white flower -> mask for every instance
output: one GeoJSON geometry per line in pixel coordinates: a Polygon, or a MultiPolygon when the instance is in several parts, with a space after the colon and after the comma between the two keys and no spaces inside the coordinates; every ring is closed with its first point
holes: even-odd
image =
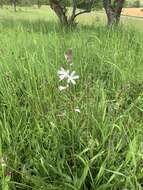
{"type": "Polygon", "coordinates": [[[74,111],[80,113],[80,109],[79,108],[75,108],[74,111]]]}
{"type": "Polygon", "coordinates": [[[56,125],[52,122],[50,122],[51,126],[52,126],[56,125]]]}
{"type": "Polygon", "coordinates": [[[60,91],[65,90],[70,86],[67,85],[65,86],[60,86],[58,87],[60,91]]]}
{"type": "Polygon", "coordinates": [[[72,83],[74,86],[76,84],[75,80],[80,78],[78,77],[80,76],[76,75],[76,72],[74,71],[70,74],[69,75],[67,81],[67,83],[72,83]]]}
{"type": "Polygon", "coordinates": [[[0,163],[2,167],[6,166],[6,163],[4,158],[2,158],[4,157],[0,158],[0,163]]]}
{"type": "Polygon", "coordinates": [[[61,68],[58,72],[58,73],[60,80],[63,80],[69,77],[69,70],[65,70],[65,69],[61,67],[61,68]]]}
{"type": "Polygon", "coordinates": [[[68,65],[73,66],[73,62],[72,62],[68,65]]]}

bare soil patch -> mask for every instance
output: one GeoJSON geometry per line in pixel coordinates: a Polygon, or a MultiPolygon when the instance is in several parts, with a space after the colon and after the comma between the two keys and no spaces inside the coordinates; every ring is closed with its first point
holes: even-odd
{"type": "Polygon", "coordinates": [[[124,8],[122,12],[122,15],[130,16],[143,17],[143,8],[124,8]]]}

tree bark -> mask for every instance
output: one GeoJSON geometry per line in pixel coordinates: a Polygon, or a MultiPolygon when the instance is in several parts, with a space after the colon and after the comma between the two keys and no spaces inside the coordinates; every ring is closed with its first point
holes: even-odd
{"type": "Polygon", "coordinates": [[[50,0],[50,6],[56,14],[57,15],[59,19],[61,24],[65,26],[66,25],[68,25],[68,19],[66,15],[66,8],[59,3],[59,1],[55,0],[50,0]]]}
{"type": "Polygon", "coordinates": [[[39,10],[41,8],[41,4],[40,0],[38,0],[37,3],[39,10]]]}
{"type": "Polygon", "coordinates": [[[69,25],[73,25],[75,20],[75,16],[77,7],[77,3],[76,0],[72,0],[72,6],[73,8],[72,13],[69,20],[69,25]]]}
{"type": "Polygon", "coordinates": [[[12,0],[12,6],[13,6],[15,13],[16,11],[16,0],[12,0]]]}
{"type": "Polygon", "coordinates": [[[70,16],[68,17],[66,14],[67,10],[66,12],[66,7],[61,5],[60,0],[49,0],[50,4],[50,6],[56,14],[57,15],[59,19],[61,24],[64,26],[74,26],[76,25],[75,20],[76,17],[82,14],[91,12],[92,8],[93,5],[96,0],[88,0],[89,5],[88,9],[87,9],[80,11],[77,12],[78,2],[77,0],[73,0],[71,1],[72,5],[72,12],[70,16]]]}
{"type": "Polygon", "coordinates": [[[116,20],[117,24],[119,23],[122,10],[123,6],[125,2],[125,0],[117,0],[119,1],[116,0],[117,2],[116,16],[116,20]]]}
{"type": "Polygon", "coordinates": [[[0,3],[0,7],[3,8],[3,3],[5,3],[1,0],[0,3]]]}
{"type": "Polygon", "coordinates": [[[114,24],[118,24],[120,20],[120,17],[121,13],[125,0],[114,0],[114,2],[112,5],[111,0],[103,0],[103,4],[107,17],[108,22],[108,26],[112,26],[114,24]]]}

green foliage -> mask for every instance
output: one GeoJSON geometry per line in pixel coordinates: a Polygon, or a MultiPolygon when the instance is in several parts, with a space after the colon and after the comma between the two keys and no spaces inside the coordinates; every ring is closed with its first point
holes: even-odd
{"type": "Polygon", "coordinates": [[[143,7],[143,0],[128,0],[125,2],[125,6],[128,7],[137,7],[135,8],[143,7]]]}
{"type": "MultiPolygon", "coordinates": [[[[92,8],[93,7],[97,6],[95,7],[100,8],[102,7],[102,1],[101,0],[97,0],[92,3],[91,4],[92,0],[78,0],[76,1],[77,3],[77,7],[81,9],[90,9],[90,8],[92,4],[92,8]]],[[[72,0],[68,0],[66,1],[60,1],[66,6],[72,6],[72,0]]]]}
{"type": "Polygon", "coordinates": [[[1,30],[0,37],[0,129],[1,133],[0,140],[0,190],[3,186],[7,190],[16,190],[20,189],[27,190],[108,190],[129,189],[133,190],[142,189],[143,174],[142,172],[143,142],[143,77],[142,73],[143,67],[143,40],[141,31],[128,27],[108,29],[99,24],[98,26],[78,26],[74,31],[59,29],[55,21],[52,12],[49,11],[28,9],[28,11],[14,13],[8,10],[1,10],[0,14],[1,20],[0,26],[1,30]],[[61,67],[68,67],[64,57],[64,53],[69,47],[73,49],[73,65],[71,66],[80,76],[80,78],[75,86],[69,91],[60,92],[58,89],[59,83],[57,72],[61,67]],[[73,110],[77,106],[81,109],[80,114],[73,110]],[[2,170],[2,157],[5,161],[6,167],[2,170]],[[8,172],[12,174],[10,179],[8,172]]]}
{"type": "Polygon", "coordinates": [[[141,7],[140,6],[140,1],[138,0],[134,2],[133,6],[137,8],[141,7]]]}
{"type": "MultiPolygon", "coordinates": [[[[41,5],[45,5],[49,4],[49,1],[47,0],[16,0],[17,5],[23,5],[21,6],[28,5],[26,6],[30,5],[34,5],[37,4],[41,5]]],[[[90,1],[84,0],[77,0],[78,9],[79,8],[86,9],[90,7],[91,5],[90,1]]],[[[61,1],[59,2],[65,6],[72,6],[72,0],[60,0],[61,1]]],[[[94,4],[94,6],[99,7],[101,7],[102,3],[102,1],[100,0],[96,0],[94,4]]],[[[12,1],[10,0],[0,0],[0,4],[11,4],[12,1]]]]}

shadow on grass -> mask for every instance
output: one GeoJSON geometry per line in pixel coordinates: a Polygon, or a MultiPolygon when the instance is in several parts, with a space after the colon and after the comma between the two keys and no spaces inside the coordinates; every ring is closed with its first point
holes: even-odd
{"type": "MultiPolygon", "coordinates": [[[[79,23],[76,27],[72,28],[69,28],[61,27],[59,23],[55,20],[54,21],[50,20],[41,20],[43,19],[35,20],[17,19],[7,18],[3,18],[5,19],[0,19],[1,32],[4,29],[8,30],[9,29],[18,32],[37,33],[47,34],[48,33],[57,33],[61,34],[65,33],[67,34],[73,32],[82,32],[82,31],[87,34],[88,34],[88,32],[96,34],[96,36],[100,36],[101,37],[104,35],[112,35],[116,33],[118,35],[124,34],[127,28],[122,25],[119,26],[121,27],[114,27],[109,29],[106,25],[101,24],[95,25],[97,24],[91,25],[83,25],[79,23]]],[[[134,33],[135,31],[135,29],[133,28],[129,30],[128,33],[134,33]]]]}
{"type": "Polygon", "coordinates": [[[4,18],[6,19],[1,19],[0,23],[1,27],[2,30],[2,28],[5,29],[19,30],[17,31],[21,30],[22,32],[22,30],[26,32],[38,32],[47,33],[53,31],[61,31],[61,27],[59,27],[58,23],[50,21],[38,20],[33,21],[32,19],[32,21],[24,19],[10,19],[4,18]]]}
{"type": "Polygon", "coordinates": [[[58,33],[65,32],[78,31],[83,29],[85,31],[93,31],[93,32],[101,30],[102,32],[107,29],[104,25],[99,25],[101,26],[94,24],[96,25],[82,25],[79,23],[76,27],[70,28],[66,28],[59,25],[61,24],[55,21],[55,20],[53,21],[49,20],[49,21],[38,19],[40,20],[31,20],[21,19],[3,18],[5,19],[0,19],[1,30],[4,29],[9,29],[27,32],[31,33],[35,32],[38,33],[42,33],[46,34],[47,33],[54,32],[58,33]]]}

